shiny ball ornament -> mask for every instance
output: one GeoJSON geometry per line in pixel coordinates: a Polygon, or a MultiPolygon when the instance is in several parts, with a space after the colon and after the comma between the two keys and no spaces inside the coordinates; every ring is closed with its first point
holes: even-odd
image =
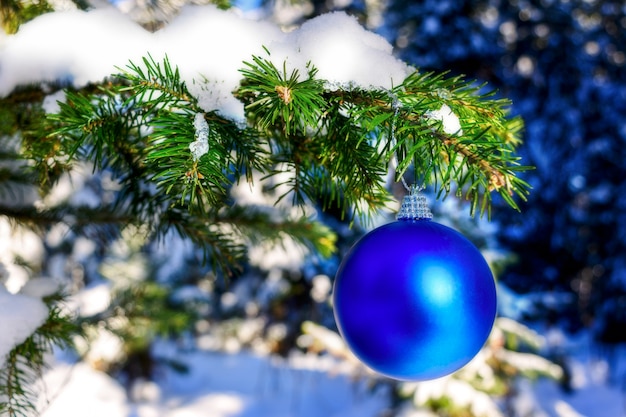
{"type": "Polygon", "coordinates": [[[415,202],[406,203],[406,198],[397,220],[373,230],[355,244],[341,263],[336,276],[333,295],[335,317],[340,333],[351,350],[362,362],[376,372],[395,379],[417,381],[433,379],[447,375],[466,365],[480,350],[490,334],[496,315],[496,287],[490,268],[478,249],[465,237],[453,229],[430,220],[431,214],[420,206],[415,211],[415,202]],[[405,203],[412,207],[405,211],[405,203]]]}

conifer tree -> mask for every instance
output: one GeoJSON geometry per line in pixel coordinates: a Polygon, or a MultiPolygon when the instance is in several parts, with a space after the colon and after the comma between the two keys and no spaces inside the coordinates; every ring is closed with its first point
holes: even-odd
{"type": "MultiPolygon", "coordinates": [[[[96,324],[124,339],[127,377],[150,375],[149,345],[154,338],[180,335],[191,328],[200,310],[177,304],[173,296],[180,285],[161,280],[148,264],[150,251],[173,236],[192,245],[198,258],[187,264],[198,269],[189,273],[184,284],[199,285],[209,273],[217,286],[236,282],[248,266],[248,250],[253,244],[272,242],[279,245],[287,236],[321,259],[334,256],[340,236],[324,220],[323,213],[332,213],[338,221],[366,225],[377,213],[392,210],[398,197],[391,184],[413,183],[430,187],[438,199],[451,195],[467,202],[473,215],[489,216],[493,198],[500,198],[513,209],[518,209],[517,201],[526,197],[530,187],[518,174],[530,168],[520,165],[517,153],[523,121],[509,114],[509,100],[498,98],[484,85],[445,73],[425,73],[413,68],[405,79],[390,88],[364,86],[357,83],[339,83],[321,78],[315,62],[308,62],[304,69],[291,68],[286,61],[277,63],[271,50],[265,47],[264,53],[250,56],[239,65],[240,82],[233,94],[244,106],[244,122],[216,110],[207,110],[186,80],[176,62],[147,53],[138,61],[127,62],[103,81],[78,88],[63,88],[55,114],[46,113],[43,103],[51,89],[61,91],[61,79],[46,85],[20,85],[0,100],[3,169],[0,214],[15,225],[45,233],[62,224],[75,237],[86,236],[102,247],[100,276],[115,275],[102,270],[114,256],[139,259],[145,273],[140,279],[119,281],[109,310],[78,319],[61,314],[57,304],[64,298],[58,293],[45,299],[51,314],[33,335],[12,349],[0,377],[0,412],[15,416],[25,414],[33,405],[27,387],[41,372],[43,354],[54,343],[71,344],[72,337],[96,324]],[[84,165],[91,167],[99,188],[98,204],[67,201],[51,203],[45,199],[65,176],[84,165]],[[232,194],[233,188],[245,184],[258,187],[260,182],[276,203],[270,207],[239,204],[232,194]],[[9,204],[11,192],[38,191],[41,200],[24,198],[17,204],[9,204]],[[117,327],[116,313],[125,317],[126,327],[117,327]],[[130,356],[136,359],[140,369],[131,370],[130,356]],[[114,252],[122,242],[128,250],[114,252]],[[314,218],[312,208],[321,215],[314,218]]],[[[19,1],[4,10],[4,26],[12,31],[29,18],[19,1]]],[[[196,79],[206,91],[213,80],[196,79]]]]}

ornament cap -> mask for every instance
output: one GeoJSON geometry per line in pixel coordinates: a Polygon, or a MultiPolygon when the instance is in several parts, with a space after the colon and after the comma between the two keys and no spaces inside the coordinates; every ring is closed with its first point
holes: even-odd
{"type": "Polygon", "coordinates": [[[433,216],[428,206],[428,202],[425,196],[421,193],[422,187],[412,185],[410,189],[410,193],[404,197],[399,211],[396,217],[399,220],[407,221],[410,220],[430,220],[433,216]]]}

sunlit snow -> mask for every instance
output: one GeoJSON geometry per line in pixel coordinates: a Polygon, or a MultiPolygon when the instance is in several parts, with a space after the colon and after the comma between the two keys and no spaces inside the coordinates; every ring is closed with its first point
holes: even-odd
{"type": "Polygon", "coordinates": [[[461,135],[463,134],[458,116],[448,107],[445,103],[440,109],[432,111],[427,112],[426,116],[434,120],[441,121],[444,133],[461,135]]]}
{"type": "Polygon", "coordinates": [[[207,122],[206,122],[204,113],[196,113],[194,118],[195,138],[194,142],[190,143],[189,148],[191,152],[193,158],[196,162],[204,155],[209,152],[209,145],[208,141],[209,137],[209,127],[207,122]]]}
{"type": "MultiPolygon", "coordinates": [[[[307,63],[312,63],[329,86],[350,84],[359,86],[389,88],[402,82],[412,69],[394,57],[391,45],[381,37],[363,29],[354,18],[340,12],[321,16],[288,33],[273,24],[246,19],[238,14],[208,6],[187,6],[173,22],[157,33],[150,33],[112,7],[85,12],[73,10],[47,14],[23,25],[17,35],[0,34],[0,96],[5,96],[21,85],[43,82],[59,82],[78,87],[101,80],[125,67],[130,59],[137,63],[149,53],[159,62],[166,54],[179,71],[205,112],[216,110],[236,120],[243,119],[243,106],[232,94],[242,78],[239,70],[254,54],[271,58],[277,67],[289,73],[296,68],[305,77],[307,63]]],[[[368,372],[357,368],[357,361],[347,353],[340,338],[318,327],[306,329],[308,339],[323,338],[330,355],[303,355],[286,358],[258,356],[234,346],[234,355],[209,351],[177,352],[191,367],[189,374],[178,374],[164,368],[154,382],[140,381],[130,388],[88,365],[121,354],[119,339],[104,331],[91,347],[85,361],[74,364],[57,363],[44,378],[40,407],[43,416],[108,416],[167,417],[220,416],[260,417],[367,416],[381,415],[388,406],[386,393],[368,389],[368,372]]],[[[591,416],[613,417],[623,412],[623,389],[606,381],[612,366],[589,349],[593,341],[549,334],[553,347],[569,352],[574,392],[566,397],[554,382],[542,378],[534,385],[519,383],[516,407],[537,415],[555,417],[591,416]]],[[[11,293],[21,290],[27,294],[10,294],[0,284],[0,315],[3,327],[0,337],[0,358],[30,335],[45,319],[49,311],[39,297],[49,292],[54,282],[34,280],[26,286],[27,274],[1,257],[9,271],[11,293]]],[[[259,268],[268,269],[267,292],[281,291],[281,278],[275,269],[280,260],[286,270],[306,256],[293,241],[282,251],[260,246],[251,256],[259,268]]],[[[413,399],[418,405],[434,393],[448,393],[460,402],[475,402],[476,412],[491,413],[489,402],[458,382],[446,379],[422,384],[413,399]]],[[[104,312],[110,301],[110,286],[96,283],[83,289],[66,304],[71,311],[84,316],[104,312]]],[[[2,252],[12,255],[17,249],[29,256],[41,256],[41,244],[29,235],[20,240],[1,222],[2,252]]],[[[447,134],[462,134],[459,117],[446,105],[426,115],[439,122],[447,134]]],[[[84,193],[72,194],[86,179],[76,173],[58,182],[56,200],[87,198],[84,193]]],[[[249,204],[266,204],[259,190],[242,183],[232,194],[249,204]]],[[[320,303],[329,298],[330,279],[319,275],[313,283],[314,299],[320,303]]],[[[73,256],[79,261],[93,253],[93,242],[78,239],[73,256]]],[[[522,309],[533,301],[519,298],[506,302],[513,294],[500,292],[501,303],[522,309]]],[[[44,104],[46,111],[55,111],[62,94],[51,95],[44,104]]],[[[182,266],[182,259],[170,257],[165,276],[182,266]]],[[[48,237],[51,245],[68,231],[61,227],[48,237]]],[[[425,412],[412,409],[400,416],[424,416],[425,412]]],[[[528,357],[517,356],[521,366],[529,364],[528,357]]],[[[182,255],[188,249],[185,243],[177,240],[182,255]]],[[[238,301],[233,290],[223,296],[238,301]]],[[[466,370],[477,371],[471,367],[490,368],[473,363],[466,370]]],[[[197,137],[205,141],[201,125],[197,137]]]]}
{"type": "Polygon", "coordinates": [[[339,12],[321,16],[311,20],[292,32],[285,33],[276,25],[244,18],[234,12],[220,10],[213,6],[187,6],[170,24],[155,33],[150,33],[112,7],[85,12],[77,10],[45,14],[23,25],[17,34],[7,36],[0,45],[0,95],[7,95],[20,85],[42,82],[59,82],[81,87],[91,82],[99,82],[126,67],[130,60],[139,64],[149,53],[157,62],[167,56],[173,65],[178,66],[182,77],[205,111],[219,110],[225,116],[238,120],[243,119],[243,106],[231,93],[239,84],[244,61],[251,61],[253,54],[267,58],[264,48],[268,49],[276,67],[282,69],[286,60],[287,75],[296,68],[302,77],[306,76],[306,66],[309,62],[319,70],[319,77],[331,83],[349,83],[367,88],[374,86],[388,88],[401,83],[411,69],[392,55],[392,46],[382,37],[366,30],[358,24],[355,18],[339,12]]]}
{"type": "Polygon", "coordinates": [[[44,323],[48,315],[48,310],[45,304],[40,299],[26,295],[20,294],[10,294],[0,283],[0,314],[2,326],[0,337],[0,367],[3,365],[6,355],[17,345],[23,342],[44,323]]]}

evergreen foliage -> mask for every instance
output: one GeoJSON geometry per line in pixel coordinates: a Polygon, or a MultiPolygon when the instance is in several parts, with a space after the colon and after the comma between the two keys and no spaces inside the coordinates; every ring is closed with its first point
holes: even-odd
{"type": "Polygon", "coordinates": [[[35,411],[35,395],[33,389],[33,384],[37,379],[41,378],[46,366],[46,356],[51,352],[53,347],[70,347],[73,343],[72,337],[80,333],[79,328],[63,310],[59,303],[63,301],[63,296],[58,293],[44,299],[49,309],[49,314],[44,324],[23,342],[15,347],[8,353],[0,370],[0,415],[11,417],[30,416],[35,411]]]}
{"type": "MultiPolygon", "coordinates": [[[[331,89],[315,77],[316,69],[311,65],[305,80],[296,72],[279,71],[269,60],[253,56],[253,63],[244,63],[242,87],[235,94],[246,103],[247,117],[252,126],[243,128],[215,113],[204,114],[209,127],[209,151],[197,161],[188,150],[194,139],[193,116],[201,110],[167,59],[159,63],[150,58],[144,59],[145,69],[133,63],[110,84],[87,96],[70,92],[58,115],[51,117],[59,126],[51,136],[58,136],[63,157],[92,159],[98,168],[108,168],[120,173],[120,180],[132,182],[141,177],[155,184],[158,192],[149,197],[153,206],[184,207],[193,214],[224,203],[228,184],[255,169],[272,176],[280,172],[294,172],[287,188],[297,206],[324,196],[347,213],[353,208],[363,216],[383,207],[388,200],[384,176],[392,159],[398,158],[397,180],[415,162],[415,180],[425,184],[436,182],[440,196],[455,190],[460,197],[463,193],[475,209],[480,201],[480,214],[489,209],[490,191],[497,191],[512,207],[517,208],[513,195],[525,197],[530,186],[515,174],[529,168],[518,165],[515,150],[519,143],[520,119],[508,117],[508,101],[490,99],[490,94],[477,94],[480,88],[457,77],[449,78],[416,72],[392,91],[366,90],[353,86],[341,86],[331,89]],[[463,135],[446,133],[429,114],[445,104],[460,114],[463,135]]],[[[142,192],[135,187],[127,187],[130,194],[142,192]]],[[[130,197],[136,203],[138,194],[130,197]]]]}
{"type": "MultiPolygon", "coordinates": [[[[531,187],[519,175],[530,168],[519,164],[518,151],[522,121],[509,113],[510,102],[485,91],[485,86],[447,73],[414,72],[402,83],[389,90],[334,84],[318,78],[314,62],[308,65],[306,74],[275,66],[268,49],[267,56],[253,56],[241,66],[242,85],[233,93],[245,104],[246,123],[235,122],[216,111],[204,111],[181,78],[176,63],[147,56],[139,63],[132,62],[102,83],[79,90],[66,89],[58,114],[46,115],[41,104],[44,94],[39,86],[25,87],[0,100],[3,139],[19,134],[20,144],[4,147],[0,158],[16,161],[0,172],[0,190],[9,193],[13,184],[28,185],[45,196],[65,173],[82,164],[91,164],[95,175],[109,175],[116,185],[113,198],[96,207],[67,203],[35,206],[26,199],[18,206],[0,204],[0,215],[41,231],[65,223],[76,235],[96,236],[106,245],[118,239],[131,226],[146,232],[138,253],[174,232],[201,250],[202,260],[218,278],[228,282],[243,271],[250,243],[280,242],[286,235],[324,258],[336,252],[337,234],[311,213],[310,206],[337,212],[342,220],[366,222],[394,201],[389,180],[433,186],[439,199],[452,194],[470,202],[473,213],[490,215],[494,194],[516,210],[520,199],[525,199],[531,187]],[[229,191],[240,182],[254,183],[259,177],[275,195],[276,207],[239,206],[229,191]],[[451,115],[459,120],[459,128],[450,132],[443,119],[451,115]],[[296,215],[288,206],[300,208],[296,215]],[[444,108],[450,112],[438,117],[444,108]]],[[[124,329],[110,327],[126,341],[127,355],[144,354],[154,338],[180,334],[191,327],[194,313],[173,307],[168,287],[151,278],[134,285],[118,288],[107,312],[80,323],[85,327],[101,322],[110,323],[121,313],[129,323],[124,329]]],[[[44,354],[54,344],[70,345],[77,328],[52,305],[49,319],[33,336],[12,351],[0,376],[0,410],[16,416],[34,409],[27,387],[42,372],[44,354]]]]}
{"type": "MultiPolygon", "coordinates": [[[[522,116],[526,123],[525,146],[519,151],[524,161],[538,168],[524,176],[533,186],[534,192],[519,214],[497,210],[494,219],[503,226],[498,238],[503,245],[526,261],[509,266],[501,281],[522,293],[540,290],[571,293],[574,301],[554,312],[574,329],[591,324],[595,326],[618,315],[621,309],[608,306],[624,304],[626,267],[623,261],[625,218],[622,214],[624,187],[623,142],[625,135],[621,114],[626,105],[625,83],[626,11],[620,1],[505,1],[463,0],[444,6],[435,0],[416,4],[400,1],[390,1],[383,31],[404,59],[428,70],[438,71],[449,69],[488,81],[514,102],[513,112],[522,116]]],[[[624,320],[618,326],[608,325],[612,334],[624,334],[624,320]]]]}

